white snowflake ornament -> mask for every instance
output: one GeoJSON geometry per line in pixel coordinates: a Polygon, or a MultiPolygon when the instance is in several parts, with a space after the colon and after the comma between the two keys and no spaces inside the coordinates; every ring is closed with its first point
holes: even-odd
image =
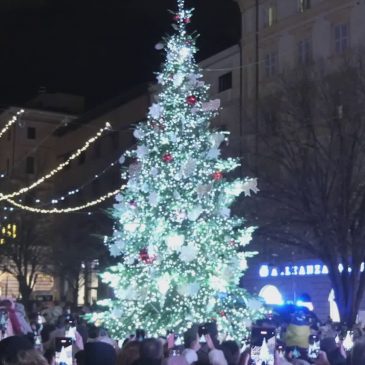
{"type": "Polygon", "coordinates": [[[203,208],[200,206],[196,206],[189,212],[188,213],[188,219],[191,221],[196,221],[202,213],[203,212],[203,208]]]}
{"type": "Polygon", "coordinates": [[[206,157],[209,160],[214,160],[218,159],[221,153],[221,152],[218,148],[214,147],[215,148],[210,149],[207,154],[206,157]]]}
{"type": "Polygon", "coordinates": [[[148,156],[149,152],[148,148],[144,145],[141,145],[137,147],[136,152],[137,157],[141,159],[146,158],[144,157],[148,156]]]}
{"type": "Polygon", "coordinates": [[[145,137],[145,133],[142,129],[138,128],[136,128],[133,133],[134,137],[139,140],[143,139],[145,137]]]}
{"type": "Polygon", "coordinates": [[[183,82],[185,77],[184,73],[179,72],[177,73],[173,76],[173,83],[175,87],[180,87],[183,82]]]}
{"type": "Polygon", "coordinates": [[[190,243],[186,246],[181,247],[180,255],[180,259],[185,262],[190,262],[196,259],[198,255],[198,248],[194,245],[190,243]]]}
{"type": "Polygon", "coordinates": [[[170,251],[179,251],[185,241],[185,237],[184,235],[180,235],[176,234],[174,235],[168,236],[165,241],[167,246],[170,251]]]}
{"type": "Polygon", "coordinates": [[[163,108],[159,105],[161,104],[154,103],[149,109],[149,115],[154,119],[159,119],[161,117],[163,110],[163,108]]]}
{"type": "Polygon", "coordinates": [[[255,194],[259,192],[259,189],[257,185],[257,179],[255,178],[250,178],[252,179],[248,179],[243,183],[242,188],[243,192],[246,197],[250,197],[251,196],[251,192],[255,193],[255,194]]]}

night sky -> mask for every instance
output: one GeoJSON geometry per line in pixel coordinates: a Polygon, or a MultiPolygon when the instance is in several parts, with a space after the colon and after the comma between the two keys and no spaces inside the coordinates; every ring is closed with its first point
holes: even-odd
{"type": "MultiPolygon", "coordinates": [[[[50,92],[66,92],[85,96],[89,108],[134,86],[153,79],[153,71],[157,71],[162,60],[161,53],[155,51],[154,47],[164,34],[171,31],[171,16],[167,10],[176,8],[174,0],[0,0],[0,70],[1,74],[0,105],[20,104],[35,95],[42,85],[50,92]]],[[[240,31],[240,15],[238,5],[232,0],[187,0],[188,6],[194,6],[196,10],[191,27],[201,34],[198,45],[200,50],[199,60],[238,42],[240,31]]]]}

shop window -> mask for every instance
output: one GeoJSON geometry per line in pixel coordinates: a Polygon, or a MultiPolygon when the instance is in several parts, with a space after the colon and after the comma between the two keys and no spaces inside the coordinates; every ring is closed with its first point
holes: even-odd
{"type": "Polygon", "coordinates": [[[265,303],[269,305],[282,305],[284,302],[281,294],[277,287],[276,287],[272,285],[265,285],[261,290],[259,294],[260,297],[264,299],[265,303]]]}

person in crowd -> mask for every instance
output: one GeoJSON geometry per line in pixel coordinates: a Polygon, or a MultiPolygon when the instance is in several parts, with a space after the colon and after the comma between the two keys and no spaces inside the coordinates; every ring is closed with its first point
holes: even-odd
{"type": "MultiPolygon", "coordinates": [[[[61,315],[58,319],[56,327],[49,335],[49,337],[48,341],[43,343],[44,350],[52,349],[55,348],[55,339],[58,337],[66,337],[66,332],[69,325],[69,321],[64,317],[66,316],[61,315]]],[[[73,346],[73,354],[74,354],[79,351],[84,349],[84,344],[81,336],[76,330],[75,332],[75,340],[73,346]]]]}
{"type": "Polygon", "coordinates": [[[346,365],[346,358],[342,355],[341,350],[337,345],[334,337],[328,337],[330,338],[325,338],[320,341],[320,349],[325,353],[329,363],[332,365],[346,365]]]}
{"type": "Polygon", "coordinates": [[[116,365],[117,361],[117,355],[115,349],[109,344],[101,342],[93,342],[91,343],[87,343],[84,350],[78,352],[75,357],[76,359],[77,365],[116,365]]]}
{"type": "Polygon", "coordinates": [[[10,336],[1,341],[0,342],[0,364],[4,364],[6,362],[10,363],[11,362],[15,362],[19,353],[23,351],[33,350],[33,345],[31,341],[25,336],[10,336]]]}
{"type": "Polygon", "coordinates": [[[352,350],[351,357],[351,365],[354,365],[365,364],[365,338],[363,337],[361,338],[360,338],[356,341],[352,350]]]}
{"type": "Polygon", "coordinates": [[[55,351],[54,349],[50,349],[46,351],[45,350],[44,356],[47,361],[48,364],[51,365],[55,365],[55,351]]]}
{"type": "Polygon", "coordinates": [[[235,341],[224,341],[221,345],[220,347],[227,361],[228,365],[236,365],[239,363],[240,357],[240,349],[238,345],[235,341]]]}
{"type": "Polygon", "coordinates": [[[199,336],[205,338],[205,343],[202,343],[200,348],[197,352],[198,358],[198,362],[203,365],[206,364],[206,365],[210,364],[209,356],[209,352],[214,349],[219,349],[218,330],[216,322],[210,322],[203,325],[199,327],[199,336]]]}
{"type": "Polygon", "coordinates": [[[198,325],[193,325],[189,330],[184,333],[184,346],[185,348],[182,353],[182,356],[184,356],[188,363],[190,365],[198,361],[198,356],[196,352],[200,350],[201,346],[199,342],[198,325]]]}
{"type": "Polygon", "coordinates": [[[139,341],[128,341],[122,348],[118,355],[117,361],[117,365],[131,365],[135,362],[140,358],[140,352],[141,342],[139,341]]]}
{"type": "Polygon", "coordinates": [[[6,360],[1,364],[6,365],[48,365],[48,364],[47,360],[43,357],[41,353],[36,350],[32,349],[31,350],[27,350],[18,352],[16,356],[15,356],[13,360],[6,360]]]}
{"type": "Polygon", "coordinates": [[[63,315],[63,308],[60,304],[59,302],[49,302],[47,308],[43,309],[41,313],[44,317],[46,320],[47,324],[53,325],[57,325],[58,318],[62,315],[63,315]]]}
{"type": "Polygon", "coordinates": [[[115,349],[117,350],[118,348],[116,341],[115,341],[111,338],[110,337],[107,330],[102,327],[92,326],[89,328],[88,335],[88,341],[86,342],[103,342],[109,344],[115,349]]]}
{"type": "Polygon", "coordinates": [[[184,356],[171,356],[164,360],[163,365],[188,365],[188,363],[184,356]]]}
{"type": "Polygon", "coordinates": [[[132,364],[135,365],[161,365],[163,357],[163,347],[162,342],[157,339],[152,338],[148,338],[141,342],[140,353],[140,358],[132,364]]]}

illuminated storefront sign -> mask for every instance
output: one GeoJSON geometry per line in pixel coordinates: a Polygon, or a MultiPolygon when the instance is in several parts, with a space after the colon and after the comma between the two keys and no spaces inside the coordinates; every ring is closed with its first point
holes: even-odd
{"type": "MultiPolygon", "coordinates": [[[[322,264],[318,264],[288,265],[280,267],[270,266],[265,264],[260,266],[259,272],[259,276],[262,278],[270,277],[289,276],[300,276],[323,275],[328,275],[329,271],[327,266],[322,264]]],[[[344,269],[343,264],[339,264],[338,269],[341,273],[344,269]]],[[[364,264],[361,265],[361,272],[365,271],[364,270],[364,264]]],[[[352,269],[349,266],[348,270],[350,273],[352,269]]]]}

